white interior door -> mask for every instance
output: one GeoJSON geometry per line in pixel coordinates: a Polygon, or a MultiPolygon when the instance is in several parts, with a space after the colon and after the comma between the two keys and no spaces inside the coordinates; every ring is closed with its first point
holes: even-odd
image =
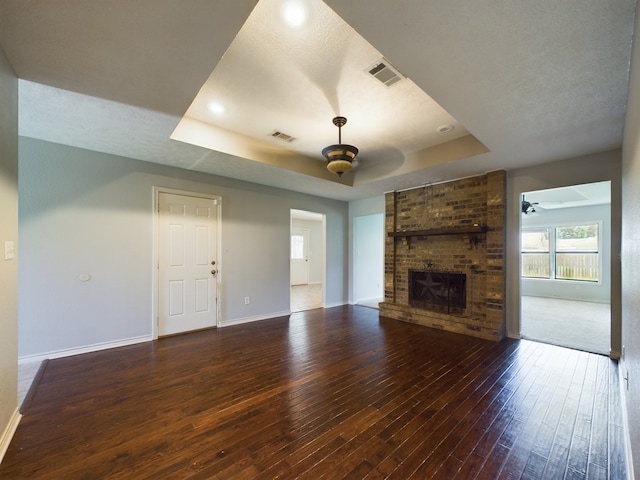
{"type": "Polygon", "coordinates": [[[218,201],[211,198],[204,198],[160,192],[158,196],[158,229],[159,233],[158,246],[159,321],[158,332],[160,336],[217,326],[217,283],[216,278],[218,267],[217,251],[218,201]]]}
{"type": "Polygon", "coordinates": [[[291,285],[299,285],[308,284],[309,280],[309,262],[308,251],[309,245],[309,229],[291,228],[291,256],[290,273],[291,285]]]}

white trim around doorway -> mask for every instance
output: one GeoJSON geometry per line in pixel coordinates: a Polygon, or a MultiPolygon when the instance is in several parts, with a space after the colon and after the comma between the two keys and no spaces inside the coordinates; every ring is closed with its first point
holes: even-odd
{"type": "Polygon", "coordinates": [[[152,328],[152,340],[158,339],[159,321],[159,281],[158,277],[159,255],[158,245],[159,225],[159,195],[163,193],[195,197],[214,200],[217,207],[217,217],[216,260],[218,273],[216,276],[216,322],[218,327],[222,326],[221,311],[221,302],[222,268],[222,236],[221,232],[222,228],[222,197],[218,195],[199,192],[188,191],[166,187],[161,187],[153,186],[153,236],[152,240],[153,258],[152,287],[152,316],[151,320],[152,328]]]}

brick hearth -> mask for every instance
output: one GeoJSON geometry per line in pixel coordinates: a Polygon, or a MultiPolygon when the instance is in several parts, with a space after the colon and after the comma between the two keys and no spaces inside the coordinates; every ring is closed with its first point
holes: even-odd
{"type": "Polygon", "coordinates": [[[505,207],[506,171],[495,171],[480,176],[398,192],[386,193],[385,288],[385,300],[380,305],[380,315],[387,317],[454,332],[497,341],[505,336],[505,313],[504,304],[505,282],[505,207]],[[410,269],[441,271],[466,274],[466,308],[447,313],[437,309],[411,307],[409,303],[409,273],[410,269]]]}

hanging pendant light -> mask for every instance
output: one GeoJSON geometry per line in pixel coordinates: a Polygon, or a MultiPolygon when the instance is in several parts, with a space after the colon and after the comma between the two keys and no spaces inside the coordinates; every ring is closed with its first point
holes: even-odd
{"type": "Polygon", "coordinates": [[[347,119],[341,116],[333,117],[333,124],[337,126],[339,131],[339,135],[338,144],[331,145],[324,148],[321,152],[327,161],[327,169],[340,177],[344,174],[352,170],[353,166],[353,161],[358,153],[358,149],[354,146],[341,143],[341,128],[347,123],[347,119]]]}

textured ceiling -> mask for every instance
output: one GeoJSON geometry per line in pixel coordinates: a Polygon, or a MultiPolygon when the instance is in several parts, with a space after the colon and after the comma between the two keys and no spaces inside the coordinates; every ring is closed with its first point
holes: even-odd
{"type": "MultiPolygon", "coordinates": [[[[0,43],[20,80],[20,135],[345,200],[370,197],[380,193],[475,174],[499,168],[512,169],[620,147],[626,101],[634,9],[633,0],[543,0],[536,2],[510,2],[451,0],[389,2],[385,0],[326,0],[326,4],[383,56],[395,66],[490,151],[480,154],[475,145],[445,146],[426,152],[406,138],[396,143],[384,134],[392,123],[409,131],[425,131],[420,120],[400,116],[393,105],[381,107],[378,115],[366,115],[366,133],[357,131],[365,122],[357,111],[357,101],[345,113],[327,92],[338,58],[323,54],[324,38],[316,38],[316,46],[301,72],[313,72],[325,102],[305,103],[309,88],[289,89],[289,100],[280,106],[254,111],[260,122],[305,140],[315,134],[333,144],[337,131],[329,122],[335,111],[350,117],[342,138],[349,143],[376,141],[368,170],[363,150],[361,176],[342,183],[255,161],[249,156],[190,145],[169,138],[216,65],[224,64],[226,54],[257,2],[251,1],[104,0],[89,2],[82,0],[1,0],[0,5],[0,43]],[[298,102],[323,124],[284,124],[288,118],[298,118],[298,102]]],[[[245,83],[245,88],[266,91],[279,85],[283,72],[266,68],[279,63],[254,55],[252,46],[260,40],[249,37],[241,51],[264,68],[261,78],[226,77],[223,82],[245,83]]],[[[248,95],[239,107],[251,114],[254,103],[248,95]]],[[[348,43],[337,43],[349,51],[344,58],[360,58],[348,43]]]]}
{"type": "MultiPolygon", "coordinates": [[[[338,131],[330,120],[337,115],[348,117],[342,138],[358,147],[357,168],[343,179],[352,186],[396,174],[401,167],[409,172],[424,168],[418,161],[413,168],[405,161],[412,152],[424,158],[433,147],[451,142],[449,147],[474,144],[476,153],[487,151],[465,128],[409,79],[403,77],[391,86],[386,86],[367,72],[379,62],[389,63],[383,56],[320,0],[261,0],[251,14],[187,111],[171,138],[331,180],[340,181],[327,173],[321,151],[328,144],[337,143],[338,131]],[[297,27],[286,24],[284,6],[297,5],[306,15],[306,21],[297,27]],[[276,130],[294,138],[286,143],[270,135],[276,130]],[[212,112],[209,105],[224,106],[224,112],[212,112]]],[[[469,148],[448,156],[437,156],[441,162],[468,156],[469,148]]]]}
{"type": "Polygon", "coordinates": [[[525,199],[529,202],[533,203],[536,209],[558,209],[607,204],[611,204],[611,185],[609,181],[604,181],[585,184],[580,184],[559,188],[539,190],[530,192],[524,192],[525,199]]]}

